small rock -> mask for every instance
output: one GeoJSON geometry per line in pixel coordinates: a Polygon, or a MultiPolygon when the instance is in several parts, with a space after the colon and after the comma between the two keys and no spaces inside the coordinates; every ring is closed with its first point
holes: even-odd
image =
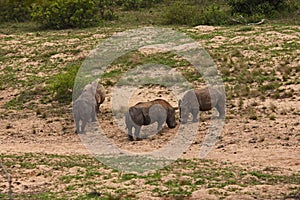
{"type": "Polygon", "coordinates": [[[248,142],[251,143],[256,143],[257,141],[257,139],[255,138],[250,139],[248,142]]]}
{"type": "Polygon", "coordinates": [[[9,129],[14,127],[10,124],[9,123],[6,127],[6,129],[9,129]]]}

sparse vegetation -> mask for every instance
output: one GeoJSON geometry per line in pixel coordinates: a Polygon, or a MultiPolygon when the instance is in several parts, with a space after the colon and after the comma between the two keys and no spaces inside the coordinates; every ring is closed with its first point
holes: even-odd
{"type": "MultiPolygon", "coordinates": [[[[215,191],[227,191],[224,193],[218,193],[219,198],[224,198],[232,191],[232,186],[246,188],[244,187],[259,185],[263,183],[266,184],[278,185],[283,184],[290,185],[299,184],[300,178],[299,174],[287,175],[274,175],[266,171],[252,171],[246,168],[237,167],[229,163],[223,164],[207,160],[189,160],[181,159],[166,168],[151,173],[143,174],[123,173],[121,176],[118,171],[107,168],[92,157],[86,156],[62,156],[51,154],[34,154],[26,153],[24,154],[0,155],[1,159],[6,166],[10,167],[15,166],[14,171],[18,171],[18,175],[25,175],[29,170],[34,169],[35,176],[43,177],[52,176],[52,183],[61,187],[52,188],[50,193],[41,188],[36,188],[36,193],[13,194],[15,199],[33,198],[40,199],[74,198],[83,199],[87,199],[95,197],[101,197],[101,199],[111,199],[122,198],[139,199],[139,193],[146,188],[153,188],[151,192],[157,197],[165,197],[184,198],[188,197],[199,188],[206,187],[210,188],[215,191]],[[78,194],[77,192],[83,185],[88,187],[84,194],[78,194]],[[113,181],[115,186],[109,186],[107,180],[113,181]],[[134,182],[144,183],[136,188],[134,182]],[[257,177],[252,179],[246,178],[250,176],[257,177]],[[184,164],[185,170],[180,169],[184,164]],[[50,170],[45,171],[45,168],[50,170]],[[167,178],[169,176],[174,178],[167,178]]],[[[282,196],[297,192],[297,188],[291,187],[289,193],[279,193],[282,196]]],[[[1,194],[4,199],[8,196],[1,194]]],[[[262,199],[264,194],[259,194],[262,199]]],[[[235,192],[241,192],[238,190],[233,190],[235,192]]]]}
{"type": "MultiPolygon", "coordinates": [[[[97,8],[94,0],[54,1],[46,6],[45,1],[27,0],[22,2],[14,0],[0,0],[0,107],[1,121],[0,146],[6,147],[1,150],[0,159],[13,179],[13,199],[143,199],[144,195],[164,199],[189,199],[199,190],[220,199],[246,197],[261,199],[298,199],[300,192],[300,174],[295,173],[298,161],[295,154],[299,145],[299,87],[300,81],[299,48],[299,2],[291,0],[282,13],[278,11],[274,1],[268,1],[264,4],[255,4],[250,13],[241,6],[242,1],[230,1],[216,0],[212,1],[194,0],[175,1],[171,0],[135,0],[97,1],[97,8]],[[74,132],[71,109],[72,95],[87,83],[88,78],[79,83],[78,90],[73,90],[74,80],[78,71],[87,55],[100,42],[118,32],[136,27],[162,24],[188,35],[204,47],[212,57],[222,77],[226,89],[227,107],[224,133],[212,154],[212,160],[181,159],[159,170],[154,170],[147,173],[129,173],[110,168],[78,150],[73,145],[80,142],[74,132]],[[32,16],[39,22],[50,22],[45,27],[55,29],[81,27],[81,29],[45,30],[30,21],[32,16]],[[61,11],[56,9],[55,2],[60,2],[60,9],[67,7],[77,15],[60,17],[61,11]],[[263,25],[246,25],[263,18],[269,19],[263,25]],[[242,26],[226,26],[233,23],[232,19],[241,20],[242,26]],[[244,165],[249,161],[250,155],[257,156],[251,166],[244,165]],[[273,157],[278,149],[282,150],[276,164],[273,157]],[[18,152],[17,145],[35,153],[18,152]],[[53,154],[40,153],[48,148],[53,154]],[[234,3],[240,6],[239,10],[234,10],[234,3]],[[86,13],[79,10],[87,5],[86,13]],[[285,154],[291,156],[286,164],[285,154]],[[216,26],[204,26],[190,27],[203,24],[216,26]],[[74,2],[80,3],[71,9],[74,2]],[[295,160],[294,166],[289,165],[295,160]]],[[[173,52],[152,52],[148,54],[138,50],[123,55],[110,64],[100,80],[109,92],[125,73],[147,63],[157,63],[168,66],[173,70],[180,73],[195,87],[201,87],[205,84],[202,74],[187,61],[173,52]]],[[[138,151],[148,144],[154,145],[153,149],[161,148],[168,140],[167,133],[134,143],[128,143],[123,133],[113,120],[112,111],[105,107],[98,116],[105,129],[109,130],[108,138],[130,150],[134,149],[138,151]]],[[[195,141],[183,156],[187,154],[202,143],[202,138],[210,126],[208,120],[211,113],[203,113],[195,141]]],[[[166,76],[161,85],[157,84],[157,79],[149,78],[137,81],[149,89],[157,87],[166,88],[176,77],[166,76]]],[[[8,199],[8,188],[6,180],[0,178],[0,199],[8,199]]],[[[115,111],[117,118],[121,120],[126,109],[122,107],[115,111]]],[[[128,75],[123,83],[131,83],[135,80],[128,75]]],[[[157,94],[160,98],[173,91],[157,94]]],[[[106,101],[109,106],[111,101],[109,96],[106,101]]],[[[146,94],[138,94],[141,100],[146,94]]],[[[110,162],[122,162],[116,158],[110,162]]]]}
{"type": "Polygon", "coordinates": [[[72,99],[72,93],[77,72],[80,66],[79,64],[71,65],[65,68],[66,72],[62,72],[61,74],[54,75],[48,82],[50,83],[46,89],[50,91],[54,98],[52,99],[58,101],[61,103],[70,103],[72,99]]]}

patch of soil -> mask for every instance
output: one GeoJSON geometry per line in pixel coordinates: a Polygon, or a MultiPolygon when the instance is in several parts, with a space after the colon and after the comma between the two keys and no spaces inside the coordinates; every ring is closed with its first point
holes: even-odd
{"type": "MultiPolygon", "coordinates": [[[[230,163],[255,170],[272,170],[272,174],[281,174],[288,175],[300,173],[300,105],[299,84],[295,83],[281,86],[284,91],[294,89],[292,96],[286,96],[275,99],[267,97],[263,100],[256,98],[244,99],[243,105],[239,105],[239,98],[228,100],[225,124],[221,136],[216,144],[205,158],[230,163]],[[256,118],[251,118],[250,110],[256,114],[256,118]]],[[[0,154],[43,153],[65,155],[85,155],[90,153],[75,132],[72,114],[69,109],[72,106],[66,106],[62,108],[65,112],[56,116],[47,115],[52,112],[50,104],[44,107],[45,117],[30,109],[16,110],[10,110],[3,108],[5,104],[19,94],[21,90],[7,88],[0,91],[0,154]]],[[[140,141],[129,142],[124,121],[124,113],[128,108],[119,108],[119,112],[113,114],[111,108],[112,99],[111,88],[109,88],[106,100],[101,107],[101,111],[98,115],[98,122],[100,126],[95,129],[103,129],[107,138],[119,148],[136,153],[150,152],[162,148],[174,139],[180,127],[185,126],[180,124],[174,129],[169,129],[165,124],[161,134],[155,134],[140,141]]],[[[211,44],[208,48],[215,48],[219,47],[228,41],[233,45],[247,42],[247,45],[272,46],[275,42],[276,46],[269,49],[273,51],[282,51],[282,44],[299,39],[299,33],[293,31],[289,34],[270,31],[262,34],[247,36],[237,36],[230,39],[228,36],[215,36],[210,40],[211,44]]],[[[201,113],[200,122],[196,124],[198,128],[192,143],[182,154],[181,158],[199,158],[199,154],[202,143],[211,125],[211,117],[215,115],[215,110],[201,113]]],[[[138,88],[129,99],[128,107],[138,102],[152,100],[156,98],[162,98],[167,100],[176,108],[178,99],[171,92],[164,88],[153,86],[145,88],[138,88]]],[[[55,186],[47,187],[52,184],[50,178],[36,178],[34,171],[28,170],[26,177],[18,177],[17,181],[23,182],[13,190],[38,192],[40,187],[55,188],[55,186]],[[35,176],[34,180],[29,177],[35,176]]],[[[269,194],[279,194],[281,190],[289,190],[284,186],[277,186],[262,185],[237,189],[243,191],[244,195],[235,196],[234,192],[228,195],[227,199],[253,199],[248,193],[255,194],[266,194],[266,198],[270,198],[269,194]]],[[[8,41],[2,49],[7,50],[14,48],[19,50],[15,53],[25,54],[29,58],[36,58],[32,53],[32,47],[22,47],[26,42],[20,37],[10,35],[18,39],[8,41]]],[[[49,57],[50,61],[55,62],[59,60],[77,60],[85,57],[90,47],[78,45],[78,49],[84,49],[74,56],[64,53],[58,53],[49,57]]],[[[23,66],[17,78],[26,80],[27,75],[25,68],[29,65],[40,67],[41,60],[28,62],[27,58],[21,59],[15,58],[14,62],[15,66],[23,66]]],[[[246,59],[251,58],[269,59],[268,53],[245,49],[240,51],[246,59]]],[[[203,189],[192,194],[190,199],[216,199],[209,189],[203,189]]],[[[192,30],[198,33],[214,32],[219,27],[199,26],[192,30]]],[[[151,46],[140,50],[140,52],[147,55],[160,52],[159,48],[151,46]]],[[[36,51],[43,51],[42,47],[54,47],[60,42],[46,42],[42,45],[36,44],[36,51]]],[[[142,134],[148,131],[155,132],[156,123],[150,126],[142,128],[142,134]]],[[[281,56],[270,59],[276,69],[280,63],[281,56]]],[[[299,65],[299,60],[295,59],[288,65],[296,69],[299,65]]],[[[138,195],[150,198],[151,193],[146,191],[138,195]]],[[[69,43],[79,43],[78,39],[69,39],[69,43]]],[[[261,65],[254,59],[253,64],[259,65],[262,69],[267,67],[261,65]]],[[[245,181],[251,181],[254,177],[245,177],[245,181]]],[[[7,59],[16,54],[12,53],[6,55],[7,59]]],[[[92,37],[99,38],[105,37],[100,34],[92,37]]],[[[234,57],[235,63],[239,61],[239,57],[234,57]]],[[[66,169],[69,174],[75,169],[66,169]]],[[[293,78],[297,79],[298,71],[293,78]]],[[[47,73],[42,73],[38,76],[43,76],[47,73]]],[[[0,34],[0,38],[7,37],[0,34]]],[[[300,53],[295,49],[294,53],[300,53]]],[[[1,65],[1,70],[5,67],[1,65]]],[[[52,169],[42,169],[46,171],[52,169]]]]}
{"type": "MultiPolygon", "coordinates": [[[[286,169],[287,173],[299,172],[300,166],[300,132],[299,115],[292,112],[299,112],[300,105],[298,100],[269,100],[259,104],[260,107],[268,107],[271,105],[276,107],[276,119],[272,120],[264,116],[257,120],[249,120],[247,115],[236,118],[230,114],[230,108],[227,109],[227,117],[221,138],[211,152],[209,153],[207,158],[222,161],[228,161],[233,163],[260,169],[267,167],[278,167],[286,169]],[[284,108],[287,112],[279,112],[284,108]]],[[[61,117],[49,118],[44,119],[29,111],[25,115],[23,111],[17,111],[12,115],[7,116],[0,121],[0,153],[35,152],[40,152],[58,154],[87,154],[88,152],[84,147],[79,138],[74,132],[74,126],[71,114],[68,114],[61,117]]],[[[174,138],[179,127],[185,125],[179,125],[174,129],[169,129],[165,124],[161,134],[156,134],[140,141],[130,142],[127,136],[127,131],[125,128],[124,117],[118,118],[114,118],[110,110],[110,93],[101,108],[101,113],[98,114],[98,120],[107,137],[111,141],[120,148],[133,152],[148,152],[156,149],[161,148],[174,138]]],[[[203,139],[207,133],[210,122],[210,118],[214,112],[203,112],[200,117],[199,127],[191,146],[182,155],[183,158],[199,158],[199,152],[203,139]]],[[[174,97],[170,98],[168,92],[161,88],[156,88],[152,86],[152,88],[145,88],[138,90],[130,100],[130,105],[140,101],[145,101],[154,99],[159,93],[164,99],[173,99],[171,105],[176,106],[176,102],[174,97]]],[[[156,123],[151,126],[142,128],[142,133],[148,129],[156,130],[156,123]]],[[[256,100],[249,99],[244,105],[250,104],[256,100]]]]}

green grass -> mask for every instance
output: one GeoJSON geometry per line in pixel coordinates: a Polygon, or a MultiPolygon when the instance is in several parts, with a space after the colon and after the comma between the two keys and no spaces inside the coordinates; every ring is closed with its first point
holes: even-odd
{"type": "MultiPolygon", "coordinates": [[[[6,104],[6,108],[13,109],[21,109],[25,106],[31,108],[30,101],[37,99],[44,104],[58,101],[64,104],[70,103],[71,99],[72,83],[79,67],[83,62],[86,56],[80,56],[83,51],[87,52],[92,49],[100,42],[115,32],[129,29],[125,26],[119,28],[113,23],[103,27],[95,27],[86,29],[37,31],[33,29],[24,29],[25,24],[18,24],[13,27],[17,29],[14,35],[8,35],[0,41],[3,47],[8,46],[7,42],[16,41],[20,42],[14,50],[6,48],[1,51],[0,59],[5,67],[0,80],[0,89],[13,88],[21,88],[20,94],[6,104]],[[93,34],[104,34],[103,38],[97,40],[93,39],[93,34]],[[54,58],[58,55],[65,55],[68,57],[54,58]],[[20,62],[20,59],[27,59],[27,62],[20,62]],[[76,60],[67,60],[70,58],[76,58],[76,60]],[[44,45],[46,41],[51,44],[44,45]],[[38,75],[40,72],[43,76],[38,75]],[[15,80],[18,80],[16,85],[15,80]]],[[[227,91],[229,97],[235,98],[241,89],[239,85],[248,85],[242,96],[255,97],[287,98],[292,96],[296,91],[280,91],[279,86],[286,84],[297,84],[300,80],[292,77],[297,77],[299,72],[298,67],[292,69],[288,67],[297,57],[295,50],[300,46],[294,41],[281,43],[283,50],[269,50],[277,45],[261,43],[248,44],[255,41],[255,37],[261,36],[268,31],[275,31],[286,34],[287,30],[294,31],[300,31],[290,26],[270,25],[255,26],[245,26],[221,27],[211,32],[193,32],[187,27],[172,26],[176,30],[182,31],[194,39],[201,42],[218,66],[225,84],[230,85],[233,91],[227,91]],[[210,40],[218,36],[225,37],[224,43],[216,47],[210,40]],[[270,58],[279,60],[284,63],[282,67],[275,68],[269,62],[270,58]],[[234,43],[229,39],[242,36],[249,38],[242,42],[234,43]],[[246,56],[243,51],[256,51],[264,56],[246,56]],[[232,57],[237,57],[239,61],[233,61],[232,57]],[[282,74],[282,78],[278,74],[282,74]]],[[[203,83],[202,76],[185,59],[179,59],[172,53],[157,53],[146,56],[136,51],[122,56],[113,62],[103,74],[102,83],[106,86],[112,86],[129,70],[146,63],[158,63],[175,68],[189,81],[195,84],[203,83]]],[[[145,80],[145,86],[156,80],[145,80]]],[[[7,24],[2,26],[9,30],[12,26],[7,24]]],[[[7,34],[12,34],[8,30],[7,34]]],[[[136,26],[128,26],[133,28],[136,26]]]]}
{"type": "MultiPolygon", "coordinates": [[[[7,168],[9,173],[14,177],[17,172],[19,177],[26,176],[26,170],[30,170],[34,169],[34,176],[45,177],[51,177],[51,185],[60,185],[59,189],[49,191],[49,185],[41,185],[35,194],[26,193],[14,195],[15,199],[27,199],[31,198],[38,199],[90,199],[101,193],[100,199],[112,199],[122,197],[122,199],[137,199],[136,194],[150,187],[154,187],[151,192],[153,196],[164,197],[188,197],[195,191],[203,187],[212,189],[216,191],[218,197],[223,198],[227,196],[226,193],[232,191],[232,187],[225,187],[232,185],[239,185],[243,188],[261,184],[274,185],[286,184],[295,185],[300,185],[300,174],[286,175],[273,175],[271,171],[255,171],[235,166],[229,163],[219,163],[209,160],[188,160],[180,159],[170,165],[156,171],[141,174],[137,173],[121,173],[115,170],[110,169],[96,160],[92,157],[75,155],[69,156],[50,154],[39,154],[25,153],[27,154],[9,155],[1,154],[0,157],[3,163],[7,168]],[[245,182],[244,177],[249,175],[257,177],[245,182]],[[218,193],[218,189],[222,189],[225,193],[218,193]],[[113,182],[115,186],[109,186],[109,182],[113,182]],[[84,192],[76,192],[80,187],[84,192]],[[72,168],[77,168],[77,170],[68,171],[72,168]],[[44,171],[44,167],[51,170],[44,171]]],[[[299,188],[292,186],[288,193],[280,193],[277,195],[284,196],[297,193],[299,188]]],[[[5,194],[0,194],[5,198],[5,194]]]]}

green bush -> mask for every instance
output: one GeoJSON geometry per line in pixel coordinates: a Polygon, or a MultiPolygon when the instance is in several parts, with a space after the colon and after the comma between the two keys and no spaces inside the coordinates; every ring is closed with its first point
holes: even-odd
{"type": "Polygon", "coordinates": [[[100,19],[99,12],[99,7],[96,6],[96,2],[93,0],[47,0],[40,4],[36,4],[33,8],[32,16],[33,20],[41,24],[43,27],[48,28],[62,29],[65,28],[80,28],[85,27],[92,26],[98,23],[100,19]]]}
{"type": "Polygon", "coordinates": [[[112,20],[117,19],[117,15],[116,17],[114,10],[115,9],[117,5],[115,1],[111,0],[96,0],[96,5],[99,9],[100,13],[102,19],[108,20],[112,20]]]}
{"type": "Polygon", "coordinates": [[[169,6],[166,10],[163,15],[166,24],[175,24],[188,25],[193,26],[201,24],[206,25],[221,25],[226,24],[228,23],[229,15],[228,11],[224,10],[224,6],[223,9],[222,9],[214,4],[210,5],[211,6],[194,5],[189,4],[185,1],[177,1],[169,6]]]}
{"type": "Polygon", "coordinates": [[[274,16],[275,13],[284,10],[288,3],[287,0],[227,0],[228,5],[230,6],[232,10],[232,14],[237,13],[244,14],[247,16],[251,16],[259,14],[261,15],[270,16],[268,17],[274,16]]]}
{"type": "Polygon", "coordinates": [[[191,25],[197,25],[197,13],[198,11],[196,7],[191,5],[189,5],[183,1],[177,1],[168,7],[167,7],[165,13],[164,11],[163,18],[165,19],[165,23],[168,24],[172,24],[191,25]]]}
{"type": "Polygon", "coordinates": [[[36,2],[38,0],[0,0],[0,22],[8,22],[12,21],[19,22],[23,22],[31,19],[30,15],[32,8],[32,4],[36,2]]]}
{"type": "Polygon", "coordinates": [[[229,20],[229,15],[230,17],[229,11],[226,10],[213,4],[212,5],[205,8],[203,10],[199,17],[198,24],[213,25],[223,25],[228,24],[229,20]]]}
{"type": "Polygon", "coordinates": [[[115,3],[118,5],[123,7],[123,9],[128,11],[131,10],[137,10],[141,8],[149,8],[153,6],[155,4],[160,3],[164,0],[119,0],[115,3]]]}
{"type": "Polygon", "coordinates": [[[55,75],[48,81],[48,85],[46,89],[51,92],[53,96],[53,100],[55,100],[61,103],[70,103],[72,100],[72,91],[74,84],[75,79],[77,72],[81,65],[77,64],[75,65],[70,65],[66,67],[66,72],[55,75]]]}
{"type": "Polygon", "coordinates": [[[125,11],[126,10],[138,10],[140,6],[141,0],[125,0],[122,4],[122,5],[125,11]]]}

